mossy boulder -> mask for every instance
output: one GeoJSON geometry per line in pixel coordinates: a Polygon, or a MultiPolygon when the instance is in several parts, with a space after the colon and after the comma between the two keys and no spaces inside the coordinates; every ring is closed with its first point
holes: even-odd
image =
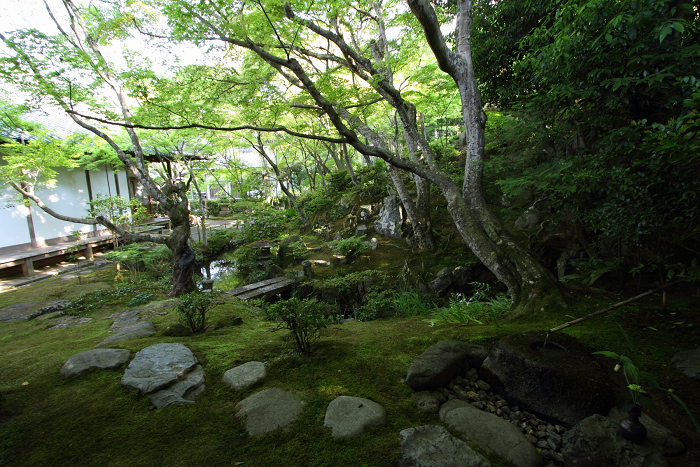
{"type": "Polygon", "coordinates": [[[592,357],[592,351],[586,348],[575,339],[564,334],[550,335],[547,341],[547,351],[543,351],[546,333],[538,331],[529,331],[504,337],[494,346],[482,365],[480,375],[512,405],[518,405],[523,410],[527,410],[546,420],[570,427],[592,414],[606,414],[615,404],[615,391],[607,374],[592,357]]]}

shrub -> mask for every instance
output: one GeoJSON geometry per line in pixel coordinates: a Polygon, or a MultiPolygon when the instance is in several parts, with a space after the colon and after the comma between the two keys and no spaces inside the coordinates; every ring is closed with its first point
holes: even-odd
{"type": "Polygon", "coordinates": [[[207,312],[218,304],[214,293],[192,292],[181,297],[176,305],[176,309],[180,316],[180,322],[187,327],[194,333],[203,332],[206,327],[206,316],[207,312]]]}
{"type": "Polygon", "coordinates": [[[278,322],[278,329],[286,329],[290,331],[289,336],[294,339],[298,351],[304,355],[310,355],[311,351],[311,343],[320,338],[320,330],[326,327],[328,320],[326,316],[332,314],[333,308],[331,305],[321,302],[317,302],[314,298],[309,300],[303,299],[293,298],[289,300],[277,302],[268,306],[266,311],[268,318],[278,322]]]}
{"type": "Polygon", "coordinates": [[[220,201],[216,200],[207,200],[206,203],[206,207],[208,216],[218,216],[220,213],[221,208],[220,201]]]}
{"type": "Polygon", "coordinates": [[[349,237],[351,238],[329,242],[329,247],[336,253],[345,256],[352,262],[362,251],[372,248],[365,243],[361,237],[349,237]]]}
{"type": "Polygon", "coordinates": [[[307,217],[311,218],[316,214],[332,207],[336,204],[335,199],[326,195],[321,189],[313,192],[306,192],[297,199],[297,205],[304,213],[307,217]]]}
{"type": "Polygon", "coordinates": [[[388,193],[388,187],[392,186],[387,173],[385,165],[383,161],[378,161],[371,165],[362,167],[355,172],[359,180],[359,186],[354,187],[352,191],[358,195],[364,195],[372,197],[385,197],[388,193]]]}
{"type": "Polygon", "coordinates": [[[329,183],[329,188],[332,192],[337,193],[341,193],[345,191],[350,185],[352,183],[351,178],[347,170],[341,170],[333,172],[329,175],[327,179],[329,183]]]}
{"type": "Polygon", "coordinates": [[[358,321],[368,321],[397,315],[396,314],[395,302],[391,290],[384,290],[374,289],[365,295],[363,304],[356,309],[354,318],[358,321]]]}
{"type": "Polygon", "coordinates": [[[128,302],[127,307],[134,307],[144,305],[148,303],[153,297],[153,294],[149,293],[141,293],[136,295],[128,302]]]}
{"type": "Polygon", "coordinates": [[[113,261],[117,261],[124,265],[129,271],[136,272],[143,272],[152,277],[161,277],[172,264],[172,252],[164,245],[146,242],[144,243],[134,243],[122,246],[105,254],[106,259],[113,261]]]}

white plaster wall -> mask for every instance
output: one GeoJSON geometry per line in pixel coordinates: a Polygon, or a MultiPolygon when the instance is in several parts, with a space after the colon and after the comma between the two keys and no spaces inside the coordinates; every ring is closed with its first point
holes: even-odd
{"type": "Polygon", "coordinates": [[[26,219],[27,208],[24,207],[20,201],[15,190],[9,187],[4,187],[0,193],[0,248],[14,245],[30,243],[29,231],[26,219]]]}
{"type": "MultiPolygon", "coordinates": [[[[62,169],[57,169],[56,188],[41,188],[36,190],[36,194],[43,200],[45,204],[58,213],[67,216],[80,218],[87,216],[88,202],[89,198],[84,170],[76,169],[69,171],[62,169]]],[[[52,217],[36,206],[32,206],[35,233],[38,245],[42,245],[43,241],[54,238],[69,236],[72,231],[90,232],[93,226],[76,223],[69,223],[52,217]]]]}
{"type": "MultiPolygon", "coordinates": [[[[87,215],[89,197],[84,169],[77,168],[71,171],[64,169],[57,169],[56,188],[37,188],[36,193],[50,208],[63,215],[80,218],[87,215]]],[[[26,211],[22,204],[17,202],[14,190],[5,186],[0,193],[0,248],[30,243],[30,237],[25,215],[26,211]]],[[[43,242],[49,239],[69,236],[72,231],[91,232],[94,226],[83,224],[65,222],[52,217],[36,206],[31,207],[37,246],[43,246],[43,242]]],[[[116,195],[116,188],[113,171],[108,168],[108,176],[103,169],[90,172],[93,198],[99,193],[103,196],[116,195]]],[[[118,171],[120,195],[129,200],[126,172],[118,171]]],[[[104,228],[98,225],[99,230],[104,228]]]]}

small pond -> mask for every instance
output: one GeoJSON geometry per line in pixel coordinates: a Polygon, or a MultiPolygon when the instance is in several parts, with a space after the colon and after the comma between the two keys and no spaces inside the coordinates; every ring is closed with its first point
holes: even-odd
{"type": "Polygon", "coordinates": [[[201,274],[203,278],[210,277],[214,280],[214,290],[230,290],[239,287],[243,285],[243,279],[238,276],[238,267],[237,263],[233,258],[233,252],[226,253],[220,258],[204,265],[201,269],[201,274]]]}

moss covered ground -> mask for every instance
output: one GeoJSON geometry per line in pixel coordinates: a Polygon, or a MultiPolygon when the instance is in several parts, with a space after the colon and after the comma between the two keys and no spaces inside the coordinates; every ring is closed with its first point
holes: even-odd
{"type": "MultiPolygon", "coordinates": [[[[160,335],[126,341],[117,346],[135,352],[158,342],[180,342],[191,348],[206,370],[207,388],[194,404],[155,410],[146,398],[120,387],[121,371],[93,371],[68,381],[57,372],[68,356],[91,348],[105,337],[112,320],[102,319],[127,306],[110,301],[91,313],[91,323],[67,329],[47,330],[47,321],[40,319],[0,323],[0,389],[3,403],[0,430],[0,465],[26,466],[65,465],[191,466],[200,465],[379,466],[396,465],[400,452],[398,432],[407,427],[439,423],[437,416],[421,413],[414,408],[410,389],[401,382],[412,358],[440,340],[456,339],[488,345],[504,335],[531,329],[544,330],[595,310],[610,301],[592,297],[580,297],[568,308],[512,322],[503,319],[498,325],[430,326],[423,317],[394,318],[326,327],[312,357],[295,356],[282,331],[273,333],[258,310],[239,301],[227,301],[210,312],[209,323],[230,315],[242,316],[244,324],[177,339],[160,335]],[[270,387],[290,389],[306,402],[302,418],[287,432],[279,432],[254,439],[248,438],[241,422],[235,416],[235,404],[259,389],[270,387]],[[387,425],[367,430],[361,437],[349,440],[334,439],[323,425],[325,408],[338,395],[363,396],[384,405],[388,414],[387,425]],[[259,387],[236,392],[220,382],[224,371],[252,359],[267,363],[267,377],[259,387]]],[[[658,376],[663,386],[672,387],[698,416],[700,411],[698,384],[669,367],[673,352],[698,347],[698,298],[684,297],[671,302],[672,315],[661,315],[658,296],[610,314],[564,330],[594,350],[610,350],[630,354],[617,324],[624,327],[639,350],[647,356],[646,367],[658,376]]],[[[82,292],[114,288],[113,271],[104,271],[92,276],[86,286],[73,280],[54,279],[0,295],[0,307],[38,299],[74,299],[82,292]]],[[[691,448],[675,465],[688,465],[697,458],[698,437],[680,408],[656,394],[661,406],[656,416],[676,431],[691,448]]],[[[174,310],[153,320],[160,330],[177,321],[174,310]]],[[[506,465],[493,458],[497,465],[506,465]]]]}

